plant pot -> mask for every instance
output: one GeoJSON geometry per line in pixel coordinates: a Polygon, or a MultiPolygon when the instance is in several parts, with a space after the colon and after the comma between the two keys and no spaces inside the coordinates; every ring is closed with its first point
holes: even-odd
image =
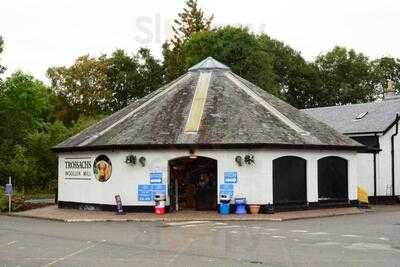
{"type": "Polygon", "coordinates": [[[249,204],[249,209],[251,214],[258,214],[260,210],[260,205],[251,204],[250,206],[249,204]]]}

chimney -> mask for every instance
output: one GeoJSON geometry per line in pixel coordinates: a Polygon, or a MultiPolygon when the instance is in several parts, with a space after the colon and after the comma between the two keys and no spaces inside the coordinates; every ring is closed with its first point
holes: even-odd
{"type": "Polygon", "coordinates": [[[384,99],[389,99],[395,97],[396,97],[395,82],[391,80],[388,80],[387,87],[384,92],[384,99]]]}

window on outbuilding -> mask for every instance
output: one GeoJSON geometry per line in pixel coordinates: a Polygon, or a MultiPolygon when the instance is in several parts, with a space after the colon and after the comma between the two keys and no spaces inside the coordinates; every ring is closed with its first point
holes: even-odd
{"type": "Polygon", "coordinates": [[[274,204],[287,204],[304,203],[307,201],[306,172],[306,160],[302,158],[293,156],[285,156],[273,160],[273,198],[274,204]]]}
{"type": "Polygon", "coordinates": [[[339,157],[334,156],[330,156],[318,160],[318,193],[319,201],[340,201],[348,199],[348,164],[347,160],[339,157]]]}

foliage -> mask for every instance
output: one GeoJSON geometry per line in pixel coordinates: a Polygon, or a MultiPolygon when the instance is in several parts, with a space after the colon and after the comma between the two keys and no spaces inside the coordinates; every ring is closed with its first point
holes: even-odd
{"type": "Polygon", "coordinates": [[[211,30],[211,24],[214,16],[205,17],[204,11],[200,8],[198,6],[197,0],[187,0],[185,3],[185,7],[182,12],[178,14],[178,18],[174,20],[174,24],[172,28],[174,35],[171,40],[164,43],[162,48],[163,52],[164,62],[165,80],[169,82],[184,74],[187,68],[185,60],[185,56],[182,47],[185,42],[192,37],[193,33],[203,32],[207,32],[211,30]]]}
{"type": "Polygon", "coordinates": [[[51,120],[53,108],[51,104],[51,100],[53,96],[50,90],[41,82],[28,75],[21,72],[17,72],[5,80],[0,89],[0,178],[5,178],[11,175],[9,164],[16,154],[20,154],[22,148],[17,146],[24,146],[26,135],[31,131],[40,130],[44,122],[51,120]]]}
{"type": "Polygon", "coordinates": [[[334,49],[323,55],[318,56],[315,62],[315,64],[320,74],[322,85],[319,93],[323,95],[324,102],[319,104],[323,106],[332,105],[340,105],[352,103],[360,103],[370,101],[374,99],[375,91],[373,80],[373,75],[370,63],[368,57],[360,53],[355,52],[353,49],[348,50],[342,47],[335,47],[334,49]]]}
{"type": "Polygon", "coordinates": [[[95,58],[87,56],[79,57],[72,66],[53,67],[48,70],[48,75],[52,82],[52,87],[57,95],[60,109],[55,117],[67,124],[69,124],[77,119],[80,115],[91,116],[95,116],[99,114],[107,114],[125,107],[131,101],[140,98],[160,87],[163,82],[163,71],[160,62],[153,57],[148,49],[140,49],[138,53],[132,57],[128,56],[123,50],[116,50],[109,58],[105,55],[95,58]]]}
{"type": "Polygon", "coordinates": [[[207,57],[211,56],[227,65],[231,67],[232,71],[274,94],[279,95],[278,85],[275,80],[275,75],[273,71],[272,59],[270,54],[259,43],[256,36],[249,32],[247,28],[240,28],[228,26],[211,31],[193,34],[192,38],[186,42],[183,47],[185,57],[186,67],[192,66],[207,57]]]}
{"type": "Polygon", "coordinates": [[[397,93],[400,93],[400,59],[397,59],[389,57],[382,57],[384,58],[377,59],[371,62],[374,78],[374,82],[376,90],[377,95],[382,98],[382,94],[387,86],[389,80],[394,82],[397,93]]]}
{"type": "Polygon", "coordinates": [[[52,86],[57,94],[66,100],[79,114],[94,115],[105,112],[109,109],[108,104],[113,94],[107,84],[107,74],[108,66],[104,57],[97,58],[89,57],[88,55],[79,57],[71,67],[53,67],[48,70],[48,75],[52,82],[52,86]]]}
{"type": "MultiPolygon", "coordinates": [[[[4,42],[2,36],[0,36],[0,55],[3,51],[4,42]]],[[[3,72],[7,69],[5,67],[0,64],[0,74],[5,73],[3,72]]]]}

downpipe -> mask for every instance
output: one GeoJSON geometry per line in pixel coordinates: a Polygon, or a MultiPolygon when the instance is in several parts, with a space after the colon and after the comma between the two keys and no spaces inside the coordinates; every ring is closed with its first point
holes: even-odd
{"type": "Polygon", "coordinates": [[[391,158],[392,164],[391,164],[392,182],[392,195],[394,198],[395,194],[395,149],[394,145],[395,145],[394,141],[396,136],[398,135],[399,125],[399,113],[397,113],[396,116],[396,118],[394,122],[396,124],[396,128],[395,133],[394,132],[391,136],[391,158]]]}

